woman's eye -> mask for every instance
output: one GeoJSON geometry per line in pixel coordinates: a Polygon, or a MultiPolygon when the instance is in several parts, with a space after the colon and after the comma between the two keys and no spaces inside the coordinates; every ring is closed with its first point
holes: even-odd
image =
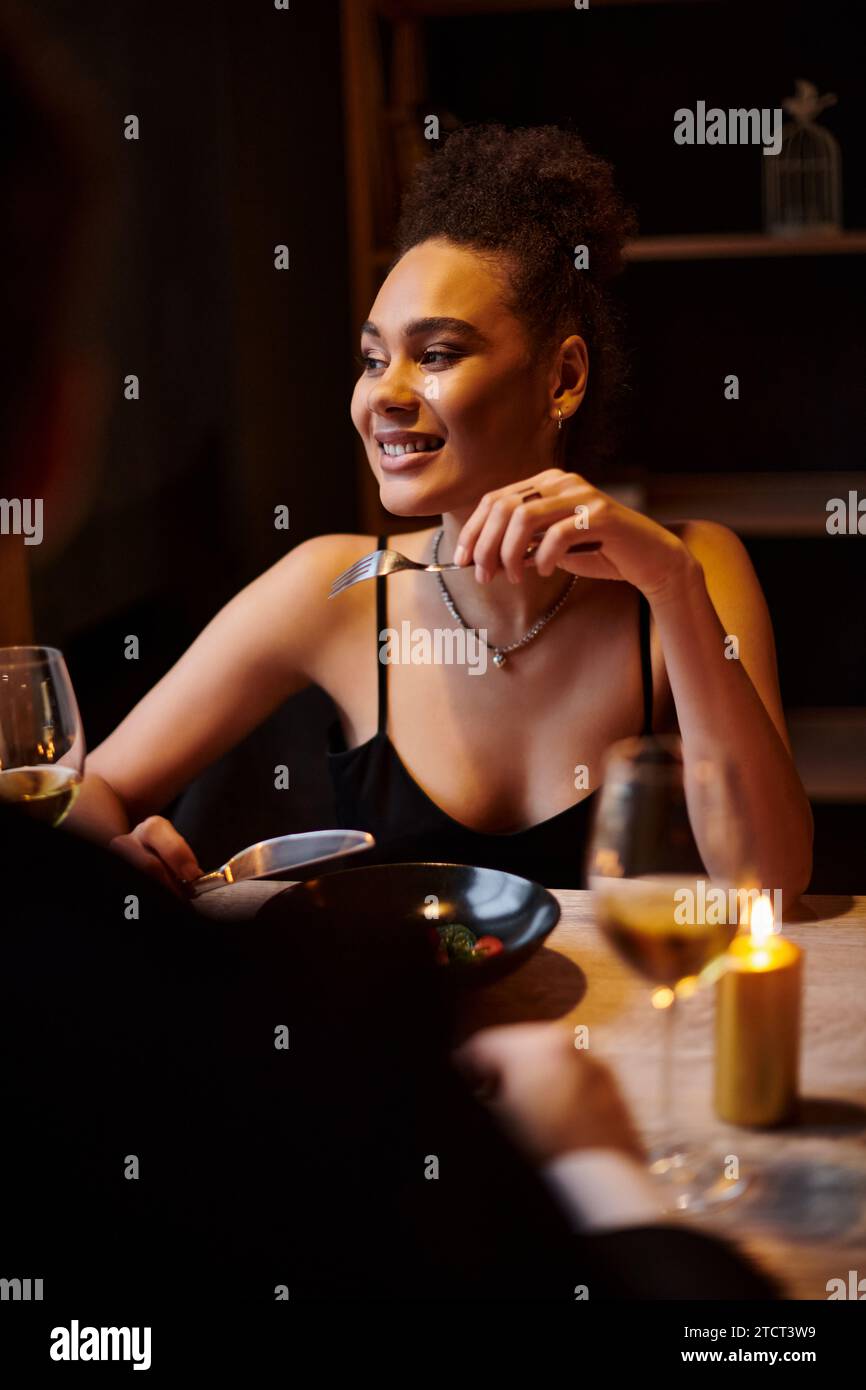
{"type": "Polygon", "coordinates": [[[422,365],[433,365],[449,367],[459,360],[460,354],[455,352],[443,349],[429,349],[425,351],[420,360],[422,365]]]}
{"type": "MultiPolygon", "coordinates": [[[[426,349],[419,359],[419,364],[425,368],[448,368],[458,361],[462,354],[448,349],[426,349]]],[[[386,361],[369,353],[362,353],[355,358],[358,366],[366,373],[382,370],[389,366],[386,361]]]]}

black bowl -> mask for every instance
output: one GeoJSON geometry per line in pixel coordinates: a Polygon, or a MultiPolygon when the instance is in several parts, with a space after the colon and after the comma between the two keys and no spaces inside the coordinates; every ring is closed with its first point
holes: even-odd
{"type": "Polygon", "coordinates": [[[461,923],[479,935],[492,935],[503,941],[504,951],[481,961],[455,962],[443,967],[466,983],[489,983],[510,974],[538,949],[559,920],[560,906],[551,893],[539,884],[503,871],[466,865],[435,863],[402,863],[366,866],[325,874],[301,883],[268,902],[258,915],[271,916],[284,909],[288,918],[320,912],[339,914],[357,921],[360,932],[366,920],[381,922],[384,917],[427,925],[461,923]]]}

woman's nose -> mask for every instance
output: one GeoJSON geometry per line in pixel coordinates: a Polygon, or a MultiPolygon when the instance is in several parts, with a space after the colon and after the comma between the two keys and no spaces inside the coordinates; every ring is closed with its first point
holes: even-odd
{"type": "Polygon", "coordinates": [[[417,398],[407,378],[407,373],[393,363],[371,384],[367,399],[368,408],[372,413],[383,414],[395,410],[404,410],[416,408],[417,398]]]}

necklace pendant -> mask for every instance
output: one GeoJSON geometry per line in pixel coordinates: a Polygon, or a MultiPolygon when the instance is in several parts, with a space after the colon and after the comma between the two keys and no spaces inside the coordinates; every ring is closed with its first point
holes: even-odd
{"type": "Polygon", "coordinates": [[[493,657],[493,663],[498,668],[502,668],[506,663],[506,657],[504,653],[500,651],[495,651],[493,657]]]}

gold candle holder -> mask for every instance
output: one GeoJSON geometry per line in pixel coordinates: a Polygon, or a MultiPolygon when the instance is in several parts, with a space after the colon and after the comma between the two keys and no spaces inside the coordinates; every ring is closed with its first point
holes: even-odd
{"type": "Polygon", "coordinates": [[[743,1126],[773,1126],[791,1118],[796,1106],[798,1088],[800,1020],[802,984],[802,953],[792,942],[773,934],[773,912],[768,900],[760,897],[753,906],[750,932],[733,938],[726,960],[727,968],[716,986],[716,1037],[715,1108],[719,1118],[728,1123],[743,1126]]]}

